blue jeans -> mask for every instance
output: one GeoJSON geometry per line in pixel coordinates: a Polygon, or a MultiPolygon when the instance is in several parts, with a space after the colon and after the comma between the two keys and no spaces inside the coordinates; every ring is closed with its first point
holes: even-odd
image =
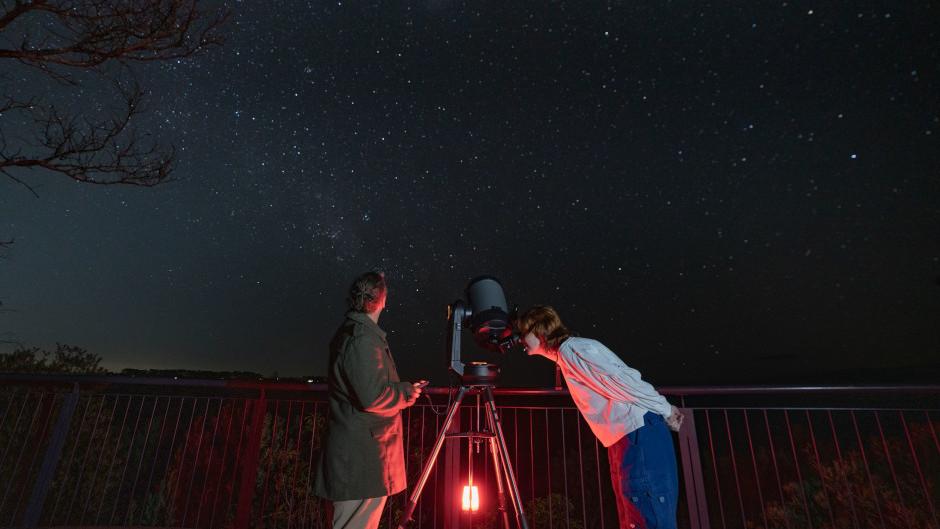
{"type": "Polygon", "coordinates": [[[672,435],[661,415],[648,411],[644,416],[645,425],[625,436],[609,448],[611,474],[621,529],[677,529],[676,515],[678,500],[678,477],[672,435]]]}

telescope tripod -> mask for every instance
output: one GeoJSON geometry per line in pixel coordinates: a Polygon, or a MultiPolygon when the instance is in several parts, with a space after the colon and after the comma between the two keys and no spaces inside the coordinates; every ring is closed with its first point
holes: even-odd
{"type": "MultiPolygon", "coordinates": [[[[461,386],[457,395],[449,408],[444,422],[433,447],[398,525],[398,529],[405,529],[406,525],[412,518],[416,505],[446,439],[466,437],[470,440],[487,440],[490,448],[497,487],[498,511],[503,521],[503,529],[510,529],[510,522],[506,502],[506,494],[507,488],[514,511],[517,529],[528,529],[517,483],[510,461],[507,447],[493,397],[493,383],[481,383],[461,386]],[[475,431],[447,434],[465,396],[471,392],[483,395],[488,431],[475,431]]],[[[468,461],[468,465],[472,465],[472,461],[468,461]]]]}

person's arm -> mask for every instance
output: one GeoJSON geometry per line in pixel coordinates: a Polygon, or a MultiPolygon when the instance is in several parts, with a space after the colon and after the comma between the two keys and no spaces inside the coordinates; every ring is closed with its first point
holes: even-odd
{"type": "Polygon", "coordinates": [[[672,430],[678,432],[682,425],[684,418],[683,414],[676,407],[672,405],[648,383],[642,380],[638,371],[628,367],[624,366],[629,371],[621,371],[621,375],[612,377],[609,383],[612,390],[612,394],[619,395],[624,398],[633,398],[635,403],[646,409],[656,412],[663,416],[668,427],[672,430]]]}
{"type": "Polygon", "coordinates": [[[648,410],[653,411],[667,418],[673,413],[673,406],[650,384],[642,380],[639,373],[631,368],[624,366],[626,368],[613,373],[603,373],[598,376],[600,383],[610,398],[630,402],[648,410]]]}
{"type": "Polygon", "coordinates": [[[384,344],[379,339],[369,336],[358,336],[352,339],[343,357],[342,367],[345,377],[364,411],[380,414],[392,414],[414,403],[419,393],[412,383],[404,381],[396,382],[390,381],[388,375],[387,357],[384,344]]]}

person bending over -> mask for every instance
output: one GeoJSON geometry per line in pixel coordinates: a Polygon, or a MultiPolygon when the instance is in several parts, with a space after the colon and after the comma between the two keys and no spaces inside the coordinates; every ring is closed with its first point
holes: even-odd
{"type": "Polygon", "coordinates": [[[616,354],[596,340],[572,336],[555,310],[549,306],[536,306],[527,310],[517,319],[516,326],[523,339],[528,355],[539,355],[555,362],[563,375],[575,404],[597,438],[608,450],[611,474],[621,529],[675,529],[678,498],[677,468],[670,429],[678,432],[683,417],[677,408],[671,404],[648,383],[642,380],[640,372],[627,366],[616,354]]]}

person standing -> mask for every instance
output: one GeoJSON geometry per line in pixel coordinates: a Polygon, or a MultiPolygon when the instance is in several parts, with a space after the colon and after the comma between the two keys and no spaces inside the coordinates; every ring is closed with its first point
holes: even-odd
{"type": "Polygon", "coordinates": [[[422,389],[413,383],[400,380],[383,330],[378,325],[379,317],[386,304],[388,292],[384,276],[377,272],[368,272],[356,278],[349,290],[348,302],[349,310],[331,342],[328,376],[329,421],[314,482],[314,493],[332,502],[332,529],[376,529],[388,496],[404,490],[406,486],[401,410],[414,404],[422,389]]]}
{"type": "Polygon", "coordinates": [[[647,382],[643,381],[639,372],[627,366],[616,354],[596,340],[572,336],[553,307],[541,305],[530,308],[517,319],[516,326],[523,339],[528,355],[540,355],[556,363],[566,382],[575,404],[599,441],[608,449],[611,475],[621,529],[675,529],[677,525],[678,485],[677,468],[670,429],[678,432],[684,416],[647,382]]]}

